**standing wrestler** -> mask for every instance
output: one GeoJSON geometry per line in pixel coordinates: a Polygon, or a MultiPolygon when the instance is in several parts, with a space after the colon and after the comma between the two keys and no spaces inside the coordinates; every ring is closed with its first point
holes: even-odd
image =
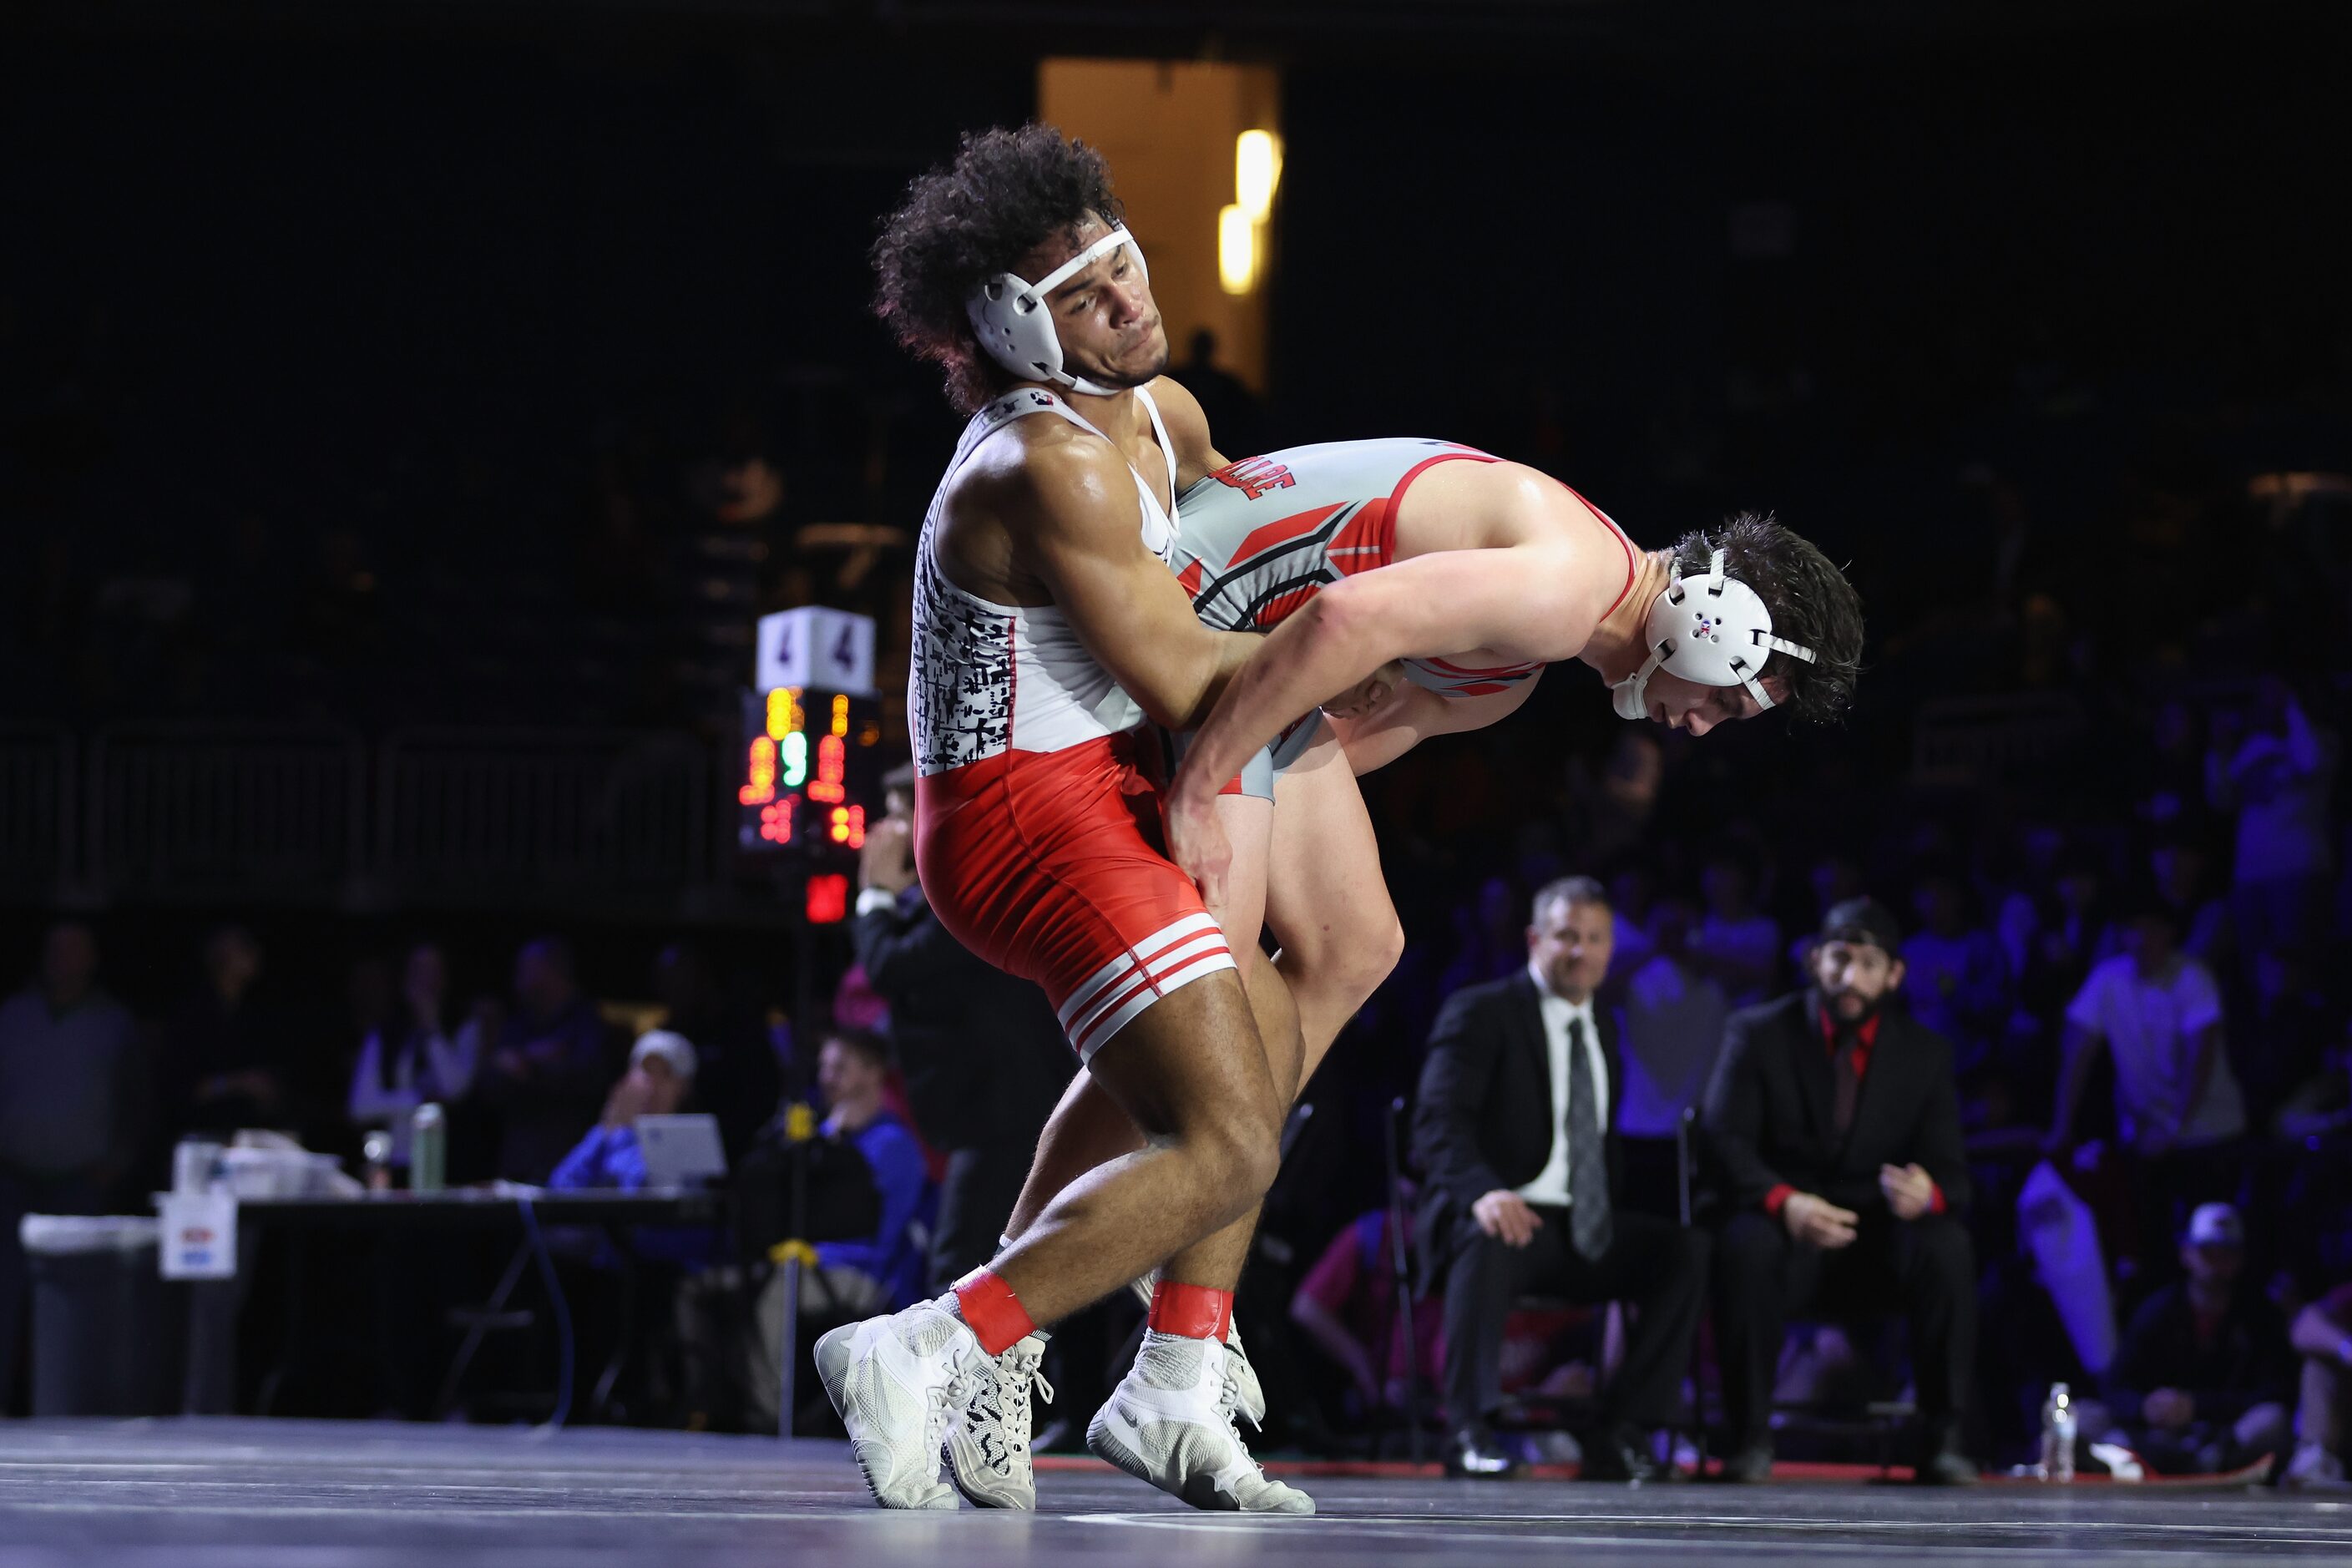
{"type": "Polygon", "coordinates": [[[1088,1431],[1090,1447],[1121,1468],[1202,1508],[1311,1512],[1307,1496],[1264,1477],[1237,1436],[1223,1336],[1247,1233],[1231,1234],[1273,1179],[1278,1131],[1297,1074],[1297,1026],[1279,981],[1246,942],[1229,944],[1192,881],[1162,854],[1154,723],[1193,726],[1264,639],[1202,627],[1168,566],[1175,492],[1220,466],[1196,403],[1160,375],[1169,353],[1139,250],[1125,231],[1100,154],[1034,126],[968,138],[953,166],[917,179],[876,247],[879,311],[907,346],[946,368],[954,401],[972,417],[934,500],[919,544],[909,701],[917,778],[916,858],[935,913],[965,947],[1043,987],[1094,1084],[1146,1142],[1082,1168],[994,1258],[938,1300],[835,1331],[818,1342],[817,1366],[876,1500],[888,1507],[953,1507],[939,1470],[944,1445],[956,1487],[982,1506],[1034,1507],[1026,1449],[1030,1390],[1046,1325],[1163,1263],[1142,1352],[1088,1431]]]}

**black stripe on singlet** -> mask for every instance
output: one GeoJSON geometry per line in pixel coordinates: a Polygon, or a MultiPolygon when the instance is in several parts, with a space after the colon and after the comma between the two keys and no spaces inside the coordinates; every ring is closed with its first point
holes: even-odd
{"type": "Polygon", "coordinates": [[[1360,500],[1345,504],[1314,531],[1291,538],[1241,563],[1229,563],[1223,574],[1193,596],[1196,606],[1213,605],[1217,595],[1242,580],[1265,569],[1285,556],[1310,549],[1321,552],[1321,567],[1318,573],[1283,580],[1261,592],[1244,606],[1242,625],[1215,626],[1223,630],[1255,630],[1257,612],[1276,599],[1305,587],[1325,585],[1338,581],[1341,574],[1329,563],[1328,543],[1366,504],[1360,500]]]}

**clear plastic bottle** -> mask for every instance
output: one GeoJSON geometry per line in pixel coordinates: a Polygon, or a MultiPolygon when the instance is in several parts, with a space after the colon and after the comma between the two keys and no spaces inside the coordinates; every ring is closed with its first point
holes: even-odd
{"type": "Polygon", "coordinates": [[[394,1145],[392,1134],[382,1128],[368,1131],[362,1140],[363,1177],[366,1187],[372,1191],[387,1191],[392,1184],[390,1166],[394,1145]]]}
{"type": "Polygon", "coordinates": [[[2074,1481],[2077,1423],[2068,1383],[2053,1383],[2042,1411],[2041,1462],[2036,1469],[2040,1479],[2046,1481],[2067,1482],[2074,1481]]]}
{"type": "Polygon", "coordinates": [[[446,1179],[446,1129],[442,1106],[428,1101],[416,1109],[411,1125],[410,1190],[422,1194],[443,1191],[446,1179]]]}

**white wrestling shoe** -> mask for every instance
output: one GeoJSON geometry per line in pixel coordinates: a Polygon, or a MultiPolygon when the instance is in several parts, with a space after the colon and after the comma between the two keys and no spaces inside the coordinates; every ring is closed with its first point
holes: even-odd
{"type": "Polygon", "coordinates": [[[1265,1477],[1235,1428],[1224,1344],[1147,1331],[1135,1363],[1089,1425],[1087,1443],[1094,1455],[1202,1510],[1311,1515],[1316,1506],[1308,1495],[1265,1477]]]}
{"type": "Polygon", "coordinates": [[[2300,1444],[2280,1482],[2283,1487],[2297,1489],[2342,1491],[2348,1489],[2345,1469],[2339,1458],[2315,1442],[2305,1440],[2300,1444]]]}
{"type": "MultiPolygon", "coordinates": [[[[1255,1430],[1263,1432],[1267,1402],[1259,1379],[1243,1347],[1236,1321],[1228,1324],[1226,1375],[1232,1386],[1237,1414],[1255,1430]]],[[[1129,1289],[1149,1312],[1160,1272],[1157,1269],[1130,1282],[1129,1289]]]]}
{"type": "Polygon", "coordinates": [[[950,1418],[942,1456],[954,1488],[976,1508],[1034,1510],[1035,1496],[1031,1448],[1033,1421],[1032,1391],[1050,1404],[1055,1393],[1041,1371],[1046,1340],[1034,1333],[1015,1343],[992,1363],[992,1376],[984,1381],[973,1397],[950,1418]]]}
{"type": "Polygon", "coordinates": [[[898,1312],[832,1330],[818,1341],[814,1354],[820,1379],[848,1431],[854,1457],[877,1504],[886,1509],[955,1509],[955,1492],[939,1478],[948,1422],[992,1378],[991,1362],[967,1325],[938,1301],[926,1300],[898,1312]]]}

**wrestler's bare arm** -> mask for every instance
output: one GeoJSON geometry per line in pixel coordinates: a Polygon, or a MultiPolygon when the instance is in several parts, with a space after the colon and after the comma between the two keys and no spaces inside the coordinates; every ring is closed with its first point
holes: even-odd
{"type": "Polygon", "coordinates": [[[1475,698],[1445,698],[1418,686],[1405,685],[1369,714],[1353,719],[1328,718],[1348,757],[1351,770],[1358,777],[1384,766],[1432,736],[1476,730],[1496,722],[1517,710],[1530,696],[1541,670],[1501,692],[1475,698]]]}
{"type": "Polygon", "coordinates": [[[990,481],[1000,489],[991,503],[1024,525],[1014,530],[1016,563],[1043,583],[1087,649],[1158,724],[1182,731],[1201,723],[1234,674],[1265,640],[1253,635],[1213,631],[1201,625],[1173,574],[1142,544],[1134,478],[1124,462],[1099,443],[1066,442],[1032,447],[1025,461],[990,481]]]}
{"type": "Polygon", "coordinates": [[[1297,716],[1352,688],[1391,659],[1485,651],[1500,658],[1547,663],[1575,656],[1594,631],[1594,610],[1580,585],[1575,553],[1547,544],[1434,552],[1345,579],[1324,589],[1268,636],[1259,655],[1234,678],[1186,753],[1171,794],[1206,799],[1297,716]]]}

